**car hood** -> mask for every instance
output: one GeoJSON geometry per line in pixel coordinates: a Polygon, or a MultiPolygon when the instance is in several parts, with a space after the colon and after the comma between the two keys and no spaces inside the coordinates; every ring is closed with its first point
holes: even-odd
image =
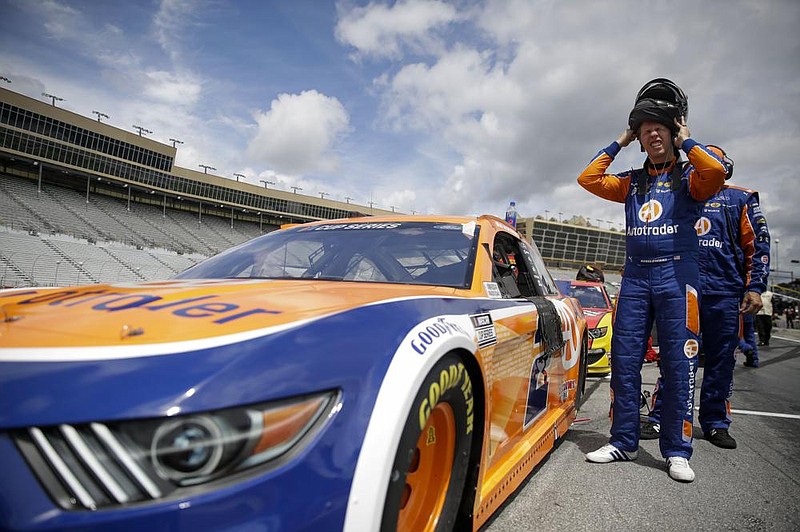
{"type": "Polygon", "coordinates": [[[584,308],[583,311],[586,318],[587,327],[591,328],[595,328],[603,317],[612,311],[607,309],[591,308],[584,308]]]}
{"type": "Polygon", "coordinates": [[[232,336],[258,337],[310,320],[364,305],[406,297],[454,295],[455,289],[438,287],[309,280],[175,280],[129,285],[99,285],[69,288],[20,290],[0,293],[0,348],[24,348],[124,346],[182,343],[232,336]]]}

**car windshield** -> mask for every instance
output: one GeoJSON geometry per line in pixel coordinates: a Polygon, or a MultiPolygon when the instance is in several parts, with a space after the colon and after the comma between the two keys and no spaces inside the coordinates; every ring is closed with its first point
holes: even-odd
{"type": "Polygon", "coordinates": [[[584,308],[608,308],[609,305],[603,293],[602,289],[598,286],[571,286],[570,288],[569,295],[578,299],[581,304],[584,308]]]}
{"type": "Polygon", "coordinates": [[[308,279],[434,285],[469,288],[478,237],[476,223],[461,224],[422,222],[357,222],[302,226],[273,232],[245,243],[207,260],[176,276],[181,279],[237,278],[265,279],[308,279]]]}

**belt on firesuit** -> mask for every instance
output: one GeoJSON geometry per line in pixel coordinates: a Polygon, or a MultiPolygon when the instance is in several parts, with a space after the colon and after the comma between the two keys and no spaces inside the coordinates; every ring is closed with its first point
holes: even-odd
{"type": "Polygon", "coordinates": [[[639,257],[635,256],[631,257],[627,257],[627,260],[639,266],[658,265],[681,260],[681,255],[668,255],[670,256],[652,257],[639,257]]]}

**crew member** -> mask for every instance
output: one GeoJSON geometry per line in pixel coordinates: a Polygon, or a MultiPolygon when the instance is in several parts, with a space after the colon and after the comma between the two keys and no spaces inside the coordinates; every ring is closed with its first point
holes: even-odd
{"type": "MultiPolygon", "coordinates": [[[[767,224],[759,203],[758,193],[748,189],[726,185],[706,202],[696,226],[700,247],[700,268],[703,303],[701,307],[701,338],[705,359],[700,399],[699,420],[706,439],[717,447],[735,449],[737,441],[729,434],[730,418],[730,398],[732,394],[735,350],[739,342],[741,313],[751,317],[762,308],[761,293],[766,291],[769,270],[770,240],[767,224]]],[[[654,407],[647,421],[641,425],[641,439],[654,439],[659,437],[659,422],[661,415],[661,386],[663,382],[659,377],[653,396],[654,407]]],[[[728,169],[726,180],[733,175],[733,162],[721,148],[708,145],[710,149],[722,159],[728,169]]],[[[752,352],[746,362],[752,364],[752,352]]]]}
{"type": "Polygon", "coordinates": [[[600,463],[636,459],[639,442],[639,410],[641,394],[641,370],[648,339],[654,319],[658,328],[662,371],[665,379],[663,399],[660,447],[671,479],[692,482],[695,476],[689,464],[692,451],[694,372],[698,350],[700,286],[698,268],[698,238],[694,227],[704,202],[721,188],[727,170],[720,159],[692,138],[686,123],[688,107],[684,92],[669,80],[659,79],[648,83],[640,91],[629,119],[629,128],[612,144],[600,151],[578,178],[579,184],[597,196],[625,204],[626,224],[626,263],[619,296],[612,343],[613,363],[611,376],[612,422],[610,443],[586,455],[587,460],[600,463]],[[647,155],[643,168],[616,174],[605,173],[619,151],[630,144],[636,138],[647,155]],[[687,154],[689,164],[682,163],[678,148],[687,154]]]}

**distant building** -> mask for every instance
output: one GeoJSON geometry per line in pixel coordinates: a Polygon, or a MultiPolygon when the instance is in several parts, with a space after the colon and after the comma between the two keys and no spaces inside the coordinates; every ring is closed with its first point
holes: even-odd
{"type": "Polygon", "coordinates": [[[618,270],[624,266],[625,258],[625,234],[620,232],[592,227],[585,227],[539,218],[517,218],[517,229],[525,238],[533,241],[549,267],[575,268],[588,263],[595,264],[606,270],[618,270]]]}

